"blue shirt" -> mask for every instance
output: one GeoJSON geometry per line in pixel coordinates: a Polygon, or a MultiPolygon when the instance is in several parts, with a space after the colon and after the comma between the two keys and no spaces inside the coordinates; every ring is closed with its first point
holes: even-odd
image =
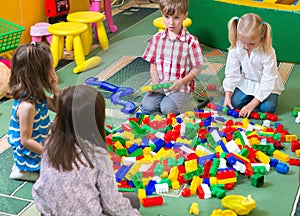
{"type": "MultiPolygon", "coordinates": [[[[33,152],[26,148],[21,144],[20,133],[20,124],[19,120],[17,116],[17,111],[19,106],[22,101],[22,99],[18,100],[15,100],[13,105],[11,118],[10,119],[10,123],[8,133],[8,143],[12,146],[14,153],[14,160],[19,170],[26,171],[36,171],[40,170],[41,155],[33,152]]],[[[50,124],[50,118],[48,112],[48,105],[47,101],[43,102],[35,102],[35,108],[36,112],[34,118],[32,137],[34,140],[42,145],[42,141],[46,138],[50,124]]]]}

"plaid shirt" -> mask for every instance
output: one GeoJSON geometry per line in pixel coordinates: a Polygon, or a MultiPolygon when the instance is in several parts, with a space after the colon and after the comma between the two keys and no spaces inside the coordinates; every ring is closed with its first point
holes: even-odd
{"type": "MultiPolygon", "coordinates": [[[[156,64],[159,77],[161,83],[168,82],[180,79],[186,76],[192,69],[194,67],[204,64],[204,59],[201,47],[199,42],[197,38],[189,33],[188,31],[183,28],[175,40],[171,40],[168,36],[168,30],[156,33],[152,38],[149,43],[142,57],[147,61],[156,64]]],[[[191,93],[194,91],[195,85],[195,80],[193,80],[180,89],[180,92],[191,93]]]]}

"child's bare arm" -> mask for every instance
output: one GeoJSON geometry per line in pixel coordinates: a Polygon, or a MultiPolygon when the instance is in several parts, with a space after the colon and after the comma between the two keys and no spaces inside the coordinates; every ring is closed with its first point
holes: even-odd
{"type": "Polygon", "coordinates": [[[231,91],[227,91],[226,90],[225,95],[223,106],[228,107],[232,109],[233,109],[232,103],[231,102],[232,92],[231,91]]]}
{"type": "Polygon", "coordinates": [[[59,89],[58,84],[59,80],[57,75],[54,69],[53,68],[51,75],[52,81],[52,85],[54,90],[53,95],[53,97],[47,97],[48,104],[48,108],[52,111],[56,112],[57,110],[56,104],[58,95],[59,93],[59,89]]]}
{"type": "Polygon", "coordinates": [[[33,125],[35,113],[35,108],[33,104],[29,102],[25,101],[21,103],[20,104],[17,113],[18,119],[19,117],[20,127],[20,136],[21,142],[23,146],[31,151],[40,154],[44,153],[43,152],[43,146],[41,145],[32,138],[33,125]]]}
{"type": "Polygon", "coordinates": [[[160,80],[159,82],[159,76],[157,71],[157,67],[154,63],[150,63],[150,72],[151,80],[152,84],[159,84],[160,80]]]}
{"type": "Polygon", "coordinates": [[[176,91],[180,89],[183,85],[185,85],[195,79],[201,72],[201,66],[197,66],[195,67],[183,78],[182,79],[173,81],[173,85],[167,90],[171,91],[176,91]]]}

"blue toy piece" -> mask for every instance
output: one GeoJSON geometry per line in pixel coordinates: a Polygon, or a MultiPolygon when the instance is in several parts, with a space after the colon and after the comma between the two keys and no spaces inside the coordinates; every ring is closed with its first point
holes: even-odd
{"type": "Polygon", "coordinates": [[[85,80],[85,84],[87,85],[96,86],[103,89],[114,93],[110,96],[110,99],[113,104],[117,104],[122,106],[124,107],[120,110],[124,113],[129,114],[133,113],[136,109],[136,106],[134,102],[122,99],[123,97],[128,96],[134,93],[134,89],[129,87],[119,87],[105,81],[99,81],[97,77],[90,77],[85,80]]]}

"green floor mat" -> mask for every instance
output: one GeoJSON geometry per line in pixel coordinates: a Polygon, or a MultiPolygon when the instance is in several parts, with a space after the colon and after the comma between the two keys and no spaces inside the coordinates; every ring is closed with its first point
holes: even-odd
{"type": "MultiPolygon", "coordinates": [[[[132,7],[127,9],[113,16],[114,23],[118,28],[118,32],[114,33],[107,31],[107,34],[109,39],[114,36],[115,36],[123,31],[127,29],[131,26],[135,24],[142,19],[157,11],[159,9],[155,8],[146,8],[136,7],[132,7]]],[[[107,24],[104,20],[104,22],[105,28],[108,29],[107,24]]]]}

